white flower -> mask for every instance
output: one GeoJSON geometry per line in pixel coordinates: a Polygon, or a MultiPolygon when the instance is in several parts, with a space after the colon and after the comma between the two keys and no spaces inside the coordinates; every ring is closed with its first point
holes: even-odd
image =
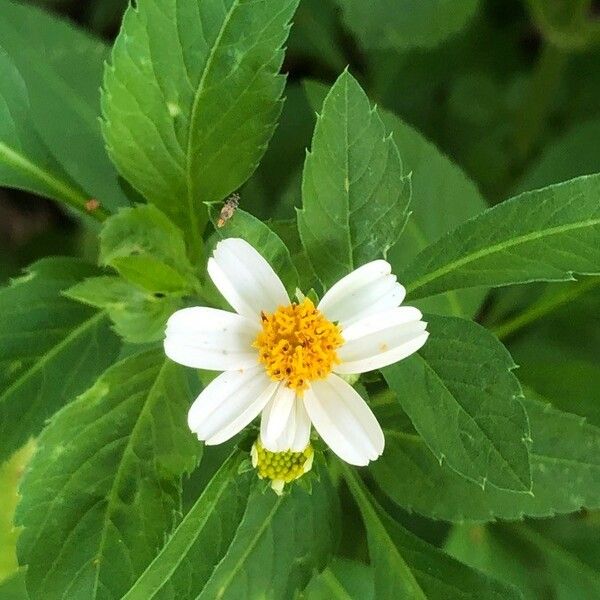
{"type": "Polygon", "coordinates": [[[177,311],[168,321],[164,346],[167,356],[178,363],[195,368],[224,371],[205,388],[193,404],[188,415],[189,428],[208,445],[219,444],[231,438],[262,413],[260,438],[265,448],[271,452],[302,451],[308,446],[312,424],[321,437],[340,458],[353,465],[365,465],[382,454],[385,445],[382,429],[365,401],[340,375],[358,374],[387,366],[409,356],[423,346],[428,336],[421,312],[413,307],[401,306],[406,290],[397,282],[387,261],[376,260],[356,269],[329,289],[316,308],[309,299],[292,304],[282,282],[267,262],[255,249],[242,239],[231,238],[218,243],[208,263],[208,274],[236,313],[205,307],[194,307],[177,311]]]}

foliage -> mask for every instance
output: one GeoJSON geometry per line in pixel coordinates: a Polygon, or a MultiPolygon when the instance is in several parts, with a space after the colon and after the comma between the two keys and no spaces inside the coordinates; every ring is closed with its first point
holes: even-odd
{"type": "Polygon", "coordinates": [[[598,351],[600,347],[600,206],[598,26],[589,1],[391,0],[166,0],[51,2],[54,12],[15,0],[0,0],[0,185],[13,191],[0,194],[0,224],[18,241],[5,201],[38,204],[46,197],[86,244],[61,257],[63,231],[30,253],[32,261],[19,276],[10,250],[0,264],[4,284],[0,291],[0,599],[318,599],[589,598],[599,597],[600,428],[598,351]],[[384,454],[362,470],[342,464],[314,433],[315,467],[277,496],[256,474],[249,452],[259,430],[254,422],[222,449],[203,447],[186,425],[190,403],[215,375],[182,367],[166,357],[162,346],[167,320],[177,309],[195,306],[229,309],[208,275],[207,263],[219,240],[242,237],[265,257],[293,299],[318,299],[340,278],[371,260],[385,258],[406,290],[406,303],[423,310],[430,338],[417,354],[351,381],[381,423],[386,439],[384,454]],[[539,51],[525,48],[526,35],[539,42],[539,51]],[[57,15],[59,9],[78,19],[79,25],[57,15]]]}

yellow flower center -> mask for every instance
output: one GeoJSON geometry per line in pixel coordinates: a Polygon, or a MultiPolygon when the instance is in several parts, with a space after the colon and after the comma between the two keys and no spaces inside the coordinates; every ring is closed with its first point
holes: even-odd
{"type": "Polygon", "coordinates": [[[261,479],[270,479],[274,490],[281,494],[284,485],[299,478],[306,473],[311,470],[313,461],[314,453],[312,446],[310,444],[301,452],[294,452],[290,450],[282,452],[272,452],[264,448],[261,442],[257,439],[252,448],[251,452],[253,465],[261,479]]]}
{"type": "Polygon", "coordinates": [[[260,363],[264,365],[269,376],[275,381],[285,381],[287,386],[301,394],[308,388],[310,381],[327,378],[335,365],[341,363],[336,351],[343,343],[340,328],[323,316],[310,299],[306,298],[302,303],[279,307],[274,313],[262,313],[262,330],[255,340],[253,346],[258,349],[260,363]]]}

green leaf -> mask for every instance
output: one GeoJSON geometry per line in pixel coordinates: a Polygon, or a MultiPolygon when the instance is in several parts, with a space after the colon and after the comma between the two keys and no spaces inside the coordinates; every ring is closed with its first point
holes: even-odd
{"type": "MultiPolygon", "coordinates": [[[[17,569],[16,543],[19,532],[13,525],[13,519],[18,499],[18,489],[21,478],[34,449],[34,443],[29,443],[10,457],[7,461],[0,464],[0,581],[13,574],[17,569]]],[[[4,597],[0,593],[0,598],[4,597]]]]}
{"type": "Polygon", "coordinates": [[[420,437],[405,429],[386,428],[386,448],[382,457],[370,466],[370,471],[381,489],[398,505],[431,518],[457,522],[483,522],[498,519],[520,519],[524,516],[541,517],[576,511],[584,507],[591,509],[600,509],[600,428],[587,424],[583,418],[554,409],[547,403],[532,399],[533,393],[529,392],[525,404],[531,425],[533,442],[530,454],[532,481],[532,494],[516,494],[489,486],[485,489],[459,476],[444,464],[440,465],[420,437]]]}
{"type": "Polygon", "coordinates": [[[393,48],[403,49],[415,47],[431,48],[463,29],[476,12],[479,0],[372,0],[367,3],[360,0],[337,0],[343,11],[346,24],[359,39],[363,46],[370,49],[393,48]]]}
{"type": "MultiPolygon", "coordinates": [[[[384,109],[378,109],[387,131],[391,131],[402,158],[404,169],[411,174],[412,192],[410,207],[410,216],[399,240],[390,249],[387,256],[395,274],[401,272],[420,251],[468,219],[484,211],[487,205],[474,183],[447,157],[422,135],[391,112],[384,109]]],[[[448,293],[416,302],[423,311],[472,318],[479,309],[486,294],[484,289],[452,291],[448,293]]],[[[304,85],[311,105],[315,110],[319,110],[328,91],[325,85],[307,80],[304,85]]]]}
{"type": "Polygon", "coordinates": [[[196,242],[206,219],[204,203],[221,200],[242,184],[254,171],[273,132],[280,110],[284,79],[278,72],[283,58],[282,50],[298,0],[140,0],[135,7],[129,6],[113,50],[111,64],[106,70],[103,95],[104,133],[110,154],[122,175],[149,200],[160,208],[196,242]]]}
{"type": "Polygon", "coordinates": [[[298,273],[292,261],[289,250],[278,235],[269,226],[245,211],[237,209],[232,217],[221,229],[217,225],[220,212],[220,205],[211,205],[209,209],[211,222],[215,225],[215,244],[217,239],[226,239],[232,237],[238,237],[244,239],[260,252],[269,263],[282,280],[289,293],[293,295],[298,285],[298,273]]]}
{"type": "Polygon", "coordinates": [[[280,497],[260,485],[254,470],[239,472],[240,463],[247,457],[239,454],[225,462],[150,566],[125,595],[122,600],[160,600],[264,598],[292,598],[295,590],[304,588],[314,569],[321,569],[337,538],[338,507],[331,483],[323,470],[319,481],[313,483],[311,494],[293,484],[289,492],[280,497]]]}
{"type": "Polygon", "coordinates": [[[597,141],[600,136],[600,119],[592,119],[583,123],[579,123],[568,130],[561,136],[547,145],[540,155],[533,163],[517,186],[519,192],[532,190],[571,179],[578,176],[594,174],[600,172],[600,158],[595,150],[597,141]]]}
{"type": "MultiPolygon", "coordinates": [[[[380,111],[387,129],[392,132],[399,149],[406,171],[411,173],[412,191],[411,214],[401,237],[390,250],[387,257],[395,273],[401,273],[419,252],[462,223],[484,211],[488,205],[474,183],[465,175],[463,171],[418,132],[389,111],[380,111]]],[[[477,313],[487,293],[486,289],[478,289],[450,291],[445,294],[422,300],[416,303],[422,311],[471,318],[477,313]]]]}
{"type": "Polygon", "coordinates": [[[352,560],[335,557],[325,570],[314,576],[301,597],[304,600],[375,600],[374,589],[373,569],[365,564],[352,560]]]}
{"type": "Polygon", "coordinates": [[[428,326],[431,335],[423,348],[416,354],[401,362],[383,369],[384,377],[421,436],[440,462],[444,461],[456,472],[484,487],[489,483],[501,489],[524,492],[530,492],[531,481],[527,442],[530,437],[527,415],[521,401],[522,395],[519,383],[512,371],[516,366],[508,352],[491,333],[476,323],[452,317],[431,317],[428,326]]]}
{"type": "Polygon", "coordinates": [[[587,600],[595,598],[600,594],[600,559],[597,542],[600,528],[594,516],[574,515],[551,520],[531,521],[521,524],[499,524],[486,527],[455,527],[447,543],[448,550],[460,560],[504,581],[509,582],[521,588],[527,600],[537,600],[541,598],[552,598],[556,600],[587,600]]]}
{"type": "Polygon", "coordinates": [[[21,189],[67,203],[79,208],[83,207],[87,197],[69,178],[51,156],[30,123],[29,97],[25,83],[11,59],[0,46],[0,182],[3,186],[21,189]]]}
{"type": "Polygon", "coordinates": [[[449,600],[463,598],[486,598],[498,600],[505,600],[521,597],[516,590],[460,563],[436,548],[418,538],[401,526],[379,507],[364,486],[357,474],[348,467],[344,467],[347,482],[361,512],[367,531],[369,554],[374,571],[375,589],[375,598],[383,600],[401,598],[438,600],[449,600]]]}
{"type": "Polygon", "coordinates": [[[386,253],[397,240],[407,220],[410,197],[410,179],[403,176],[401,159],[394,141],[386,132],[382,120],[355,79],[346,70],[332,87],[324,102],[322,113],[317,120],[311,150],[305,161],[302,190],[303,208],[298,214],[298,223],[301,239],[317,275],[326,288],[355,268],[386,253]]]}
{"type": "Polygon", "coordinates": [[[187,257],[185,243],[182,232],[159,209],[151,205],[140,205],[133,208],[123,209],[105,223],[100,235],[100,264],[115,268],[123,278],[152,292],[188,292],[197,284],[193,268],[187,257]]]}
{"type": "Polygon", "coordinates": [[[118,277],[102,276],[87,279],[66,290],[63,294],[72,299],[105,310],[112,321],[116,332],[127,342],[137,344],[159,341],[163,339],[167,320],[175,311],[182,307],[182,301],[180,296],[158,292],[153,293],[129,283],[118,277]]]}
{"type": "MultiPolygon", "coordinates": [[[[28,112],[30,119],[22,126],[37,132],[55,159],[86,194],[88,199],[95,198],[110,211],[129,203],[121,188],[116,171],[110,161],[102,139],[99,120],[100,110],[100,87],[104,62],[109,51],[106,44],[69,24],[25,3],[0,0],[0,43],[14,62],[27,87],[29,98],[28,112]]],[[[81,198],[76,204],[74,194],[70,203],[81,208],[81,198]]],[[[59,199],[65,199],[62,193],[59,199]]]]}
{"type": "Polygon", "coordinates": [[[147,352],[124,360],[107,371],[93,387],[56,415],[40,437],[37,451],[21,486],[22,500],[17,509],[16,522],[24,528],[18,542],[19,562],[27,567],[27,588],[32,599],[77,598],[120,598],[150,562],[177,520],[180,507],[181,476],[195,467],[201,446],[187,429],[186,414],[192,394],[183,368],[165,359],[162,350],[147,352]]]}
{"type": "Polygon", "coordinates": [[[28,596],[25,584],[25,570],[20,570],[9,578],[0,582],[0,597],[3,600],[28,600],[28,596]]]}
{"type": "Polygon", "coordinates": [[[37,435],[47,418],[84,390],[116,359],[119,349],[119,339],[110,331],[107,315],[85,307],[62,296],[62,291],[95,272],[94,268],[75,259],[52,258],[42,260],[29,267],[25,275],[0,291],[0,461],[6,458],[33,436],[37,435]]]}
{"type": "Polygon", "coordinates": [[[416,257],[401,276],[412,298],[422,298],[454,289],[482,286],[498,286],[535,281],[559,281],[572,279],[572,273],[600,274],[600,175],[594,175],[577,178],[561,184],[525,193],[492,208],[481,215],[462,225],[427,248],[416,257]]]}

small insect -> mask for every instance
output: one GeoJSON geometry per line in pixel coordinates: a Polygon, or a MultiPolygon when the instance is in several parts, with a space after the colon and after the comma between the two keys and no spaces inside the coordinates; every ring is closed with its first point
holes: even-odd
{"type": "Polygon", "coordinates": [[[238,193],[234,193],[226,200],[220,212],[219,218],[217,222],[217,227],[221,228],[231,219],[239,205],[240,197],[238,193]]]}
{"type": "Polygon", "coordinates": [[[85,204],[85,209],[89,212],[93,212],[99,208],[100,207],[100,203],[97,199],[93,198],[90,198],[85,204]]]}

